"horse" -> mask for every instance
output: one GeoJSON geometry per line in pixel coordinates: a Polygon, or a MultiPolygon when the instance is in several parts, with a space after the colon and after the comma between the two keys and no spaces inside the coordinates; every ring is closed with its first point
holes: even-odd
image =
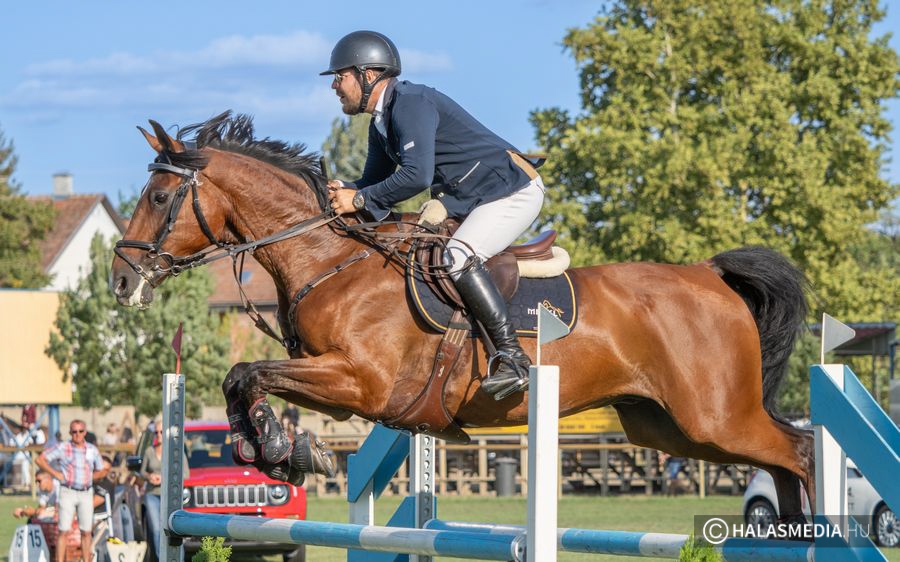
{"type": "MultiPolygon", "coordinates": [[[[278,293],[278,324],[283,334],[292,336],[287,359],[237,363],[222,384],[239,462],[256,464],[273,476],[295,481],[307,472],[330,472],[322,442],[290,443],[266,401],[269,394],[343,420],[355,415],[376,422],[395,419],[421,395],[441,337],[412,311],[399,254],[346,226],[364,220],[349,218],[343,222],[329,211],[321,162],[302,145],[255,138],[250,117],[228,113],[182,129],[173,137],[151,119],[152,133],[138,127],[157,156],[149,166],[151,174],[112,262],[111,289],[121,305],[149,307],[155,287],[186,268],[249,251],[271,276],[278,293]]],[[[782,520],[801,519],[801,481],[814,505],[814,449],[811,431],[795,428],[777,413],[775,398],[795,341],[807,314],[805,276],[785,258],[768,248],[747,247],[728,250],[702,262],[690,264],[623,263],[571,268],[567,272],[578,293],[579,323],[570,335],[542,346],[543,363],[560,366],[560,416],[602,406],[614,406],[629,442],[680,456],[715,462],[749,464],[769,471],[775,480],[782,520]]],[[[467,337],[458,366],[445,379],[442,398],[448,415],[461,427],[517,425],[527,421],[527,394],[518,393],[497,402],[479,388],[487,369],[483,344],[475,337],[467,337]]],[[[535,339],[522,341],[527,352],[534,358],[535,339]]],[[[414,418],[406,429],[422,429],[414,418]]],[[[384,227],[399,239],[398,227],[384,227]]]]}

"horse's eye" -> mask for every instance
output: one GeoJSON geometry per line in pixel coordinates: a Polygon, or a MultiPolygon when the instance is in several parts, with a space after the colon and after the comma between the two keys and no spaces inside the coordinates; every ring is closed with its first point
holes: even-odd
{"type": "Polygon", "coordinates": [[[164,191],[158,191],[152,194],[152,199],[154,203],[159,205],[163,204],[168,200],[169,194],[164,191]]]}

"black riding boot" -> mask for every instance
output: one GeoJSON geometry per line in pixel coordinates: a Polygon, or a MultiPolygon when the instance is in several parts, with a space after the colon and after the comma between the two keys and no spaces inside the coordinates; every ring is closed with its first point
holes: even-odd
{"type": "Polygon", "coordinates": [[[475,258],[472,267],[466,269],[454,283],[456,288],[472,314],[479,322],[486,333],[481,337],[489,338],[496,349],[496,354],[489,359],[488,368],[489,375],[482,383],[482,389],[499,400],[526,388],[528,384],[528,371],[531,361],[520,345],[516,334],[509,321],[507,304],[499,292],[490,274],[480,259],[475,258]],[[491,367],[497,362],[497,369],[491,374],[491,367]]]}

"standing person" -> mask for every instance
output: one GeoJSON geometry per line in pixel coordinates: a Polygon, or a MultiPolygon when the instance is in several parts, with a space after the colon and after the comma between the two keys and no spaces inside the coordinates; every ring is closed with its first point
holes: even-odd
{"type": "MultiPolygon", "coordinates": [[[[156,555],[157,560],[159,555],[158,546],[160,527],[161,501],[163,427],[161,419],[156,419],[153,424],[154,437],[151,445],[145,452],[142,460],[142,464],[139,474],[146,482],[143,499],[147,518],[148,536],[148,542],[152,542],[152,546],[148,545],[156,555]]],[[[182,451],[183,478],[187,479],[189,475],[189,468],[186,454],[182,451]]]]}
{"type": "Polygon", "coordinates": [[[100,443],[105,446],[115,446],[119,441],[119,432],[116,423],[110,423],[107,427],[106,432],[101,438],[100,443]]]}
{"type": "MultiPolygon", "coordinates": [[[[76,511],[81,535],[82,555],[84,562],[92,562],[93,486],[93,481],[102,478],[106,475],[98,448],[85,441],[87,430],[86,425],[81,419],[71,421],[69,432],[71,437],[70,441],[59,443],[41,453],[36,462],[41,469],[47,471],[60,482],[59,501],[59,520],[58,525],[60,536],[70,531],[76,511]],[[51,464],[57,464],[59,468],[54,468],[51,464]]],[[[56,562],[64,562],[65,548],[57,548],[56,562]]]]}
{"type": "Polygon", "coordinates": [[[344,114],[353,115],[365,112],[373,115],[368,132],[368,154],[362,178],[349,182],[334,179],[328,182],[333,210],[339,214],[363,212],[380,222],[388,216],[392,206],[430,187],[432,197],[441,200],[449,215],[462,221],[447,247],[449,271],[457,290],[497,351],[488,361],[488,378],[482,381],[482,388],[498,400],[527,388],[529,361],[510,322],[507,306],[483,263],[513,243],[536,219],[543,204],[544,186],[534,167],[511,145],[480,123],[449,97],[430,87],[396,79],[402,70],[398,50],[388,37],[372,31],[356,31],[342,38],[333,49],[328,69],[320,74],[333,76],[332,87],[339,98],[344,114]]]}

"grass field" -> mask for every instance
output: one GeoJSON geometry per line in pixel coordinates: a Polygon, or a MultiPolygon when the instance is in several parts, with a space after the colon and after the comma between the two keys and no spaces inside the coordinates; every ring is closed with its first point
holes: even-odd
{"type": "MultiPolygon", "coordinates": [[[[692,532],[694,515],[720,515],[739,514],[741,506],[741,497],[714,496],[703,499],[688,496],[673,498],[637,496],[611,498],[589,497],[564,497],[559,504],[559,526],[604,529],[680,533],[688,534],[692,532]]],[[[526,504],[524,498],[469,498],[449,497],[438,499],[438,515],[444,519],[455,520],[525,524],[526,504]]],[[[30,502],[27,496],[1,496],[0,501],[0,562],[7,562],[7,551],[14,529],[21,522],[10,515],[14,508],[30,502]]],[[[319,498],[311,497],[309,501],[309,518],[313,520],[347,522],[347,505],[344,499],[335,497],[319,498]]],[[[342,562],[346,560],[346,551],[310,546],[307,551],[307,559],[311,562],[342,562]]],[[[622,557],[560,553],[559,561],[625,561],[622,557]]],[[[399,496],[380,499],[376,513],[378,522],[384,522],[400,500],[399,496]]],[[[892,562],[900,562],[900,549],[882,550],[892,562]]],[[[281,562],[279,557],[270,557],[257,562],[281,562]]],[[[441,558],[448,561],[457,559],[441,558]]]]}

